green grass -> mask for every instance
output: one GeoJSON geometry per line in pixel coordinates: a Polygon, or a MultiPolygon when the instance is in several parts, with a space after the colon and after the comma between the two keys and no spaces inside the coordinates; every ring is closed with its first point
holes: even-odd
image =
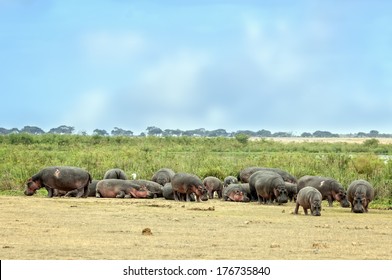
{"type": "Polygon", "coordinates": [[[21,194],[27,179],[44,167],[54,165],[66,165],[82,167],[89,171],[94,179],[101,179],[106,170],[116,167],[123,169],[127,174],[136,173],[139,178],[150,179],[154,172],[160,168],[167,167],[171,168],[177,172],[187,172],[195,174],[202,178],[211,175],[216,176],[222,179],[230,174],[236,176],[241,169],[251,166],[277,167],[288,171],[298,178],[305,175],[317,175],[334,177],[346,187],[355,179],[365,179],[372,183],[377,193],[377,200],[384,205],[390,205],[389,200],[392,196],[392,162],[384,163],[377,155],[392,155],[392,146],[377,143],[377,145],[340,143],[285,143],[268,140],[241,142],[234,138],[161,137],[112,137],[69,135],[44,135],[14,134],[0,137],[0,194],[21,194]]]}

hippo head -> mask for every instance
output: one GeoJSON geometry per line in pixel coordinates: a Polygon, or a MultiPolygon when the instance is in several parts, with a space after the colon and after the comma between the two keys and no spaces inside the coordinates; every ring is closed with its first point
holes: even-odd
{"type": "Polygon", "coordinates": [[[250,201],[246,194],[239,190],[233,190],[228,196],[231,201],[240,202],[248,202],[250,201]]]}
{"type": "Polygon", "coordinates": [[[313,200],[311,204],[311,214],[314,216],[321,216],[321,201],[319,200],[313,200]]]}
{"type": "Polygon", "coordinates": [[[42,186],[40,181],[38,180],[34,181],[30,178],[27,183],[26,188],[24,192],[25,195],[30,196],[35,194],[37,190],[41,188],[42,186]]]}
{"type": "Polygon", "coordinates": [[[146,186],[144,186],[144,185],[140,187],[139,190],[135,190],[132,194],[134,197],[139,198],[153,198],[155,197],[154,193],[149,191],[146,186]]]}
{"type": "Polygon", "coordinates": [[[199,201],[199,200],[206,201],[208,200],[208,192],[204,185],[202,184],[203,185],[192,186],[191,189],[196,196],[196,200],[199,201]]]}
{"type": "Polygon", "coordinates": [[[341,190],[340,191],[333,193],[334,199],[340,202],[341,206],[345,208],[350,207],[350,204],[347,198],[347,193],[345,191],[341,190]]]}
{"type": "Polygon", "coordinates": [[[365,211],[366,203],[367,205],[367,200],[365,195],[361,193],[357,193],[354,198],[353,202],[352,211],[355,213],[364,213],[365,211]]]}
{"type": "Polygon", "coordinates": [[[287,203],[288,201],[288,193],[286,188],[285,185],[282,185],[275,188],[274,189],[274,194],[276,198],[277,203],[280,204],[287,203]]]}

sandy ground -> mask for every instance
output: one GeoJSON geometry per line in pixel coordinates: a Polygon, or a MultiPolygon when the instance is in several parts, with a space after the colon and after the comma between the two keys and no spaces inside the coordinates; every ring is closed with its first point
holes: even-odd
{"type": "Polygon", "coordinates": [[[392,218],[392,211],[371,209],[368,214],[355,214],[337,205],[331,208],[323,205],[322,216],[318,217],[292,214],[295,204],[291,202],[282,206],[274,205],[260,205],[256,202],[248,203],[240,203],[226,202],[215,199],[199,203],[194,202],[190,203],[170,201],[159,199],[148,200],[122,199],[22,197],[0,196],[0,223],[2,227],[0,234],[0,259],[56,259],[103,260],[184,259],[269,259],[290,260],[303,259],[307,260],[320,259],[392,259],[392,218]]]}

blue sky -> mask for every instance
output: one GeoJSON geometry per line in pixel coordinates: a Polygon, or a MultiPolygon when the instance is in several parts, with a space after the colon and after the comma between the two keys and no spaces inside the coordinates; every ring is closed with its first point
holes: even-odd
{"type": "Polygon", "coordinates": [[[292,132],[296,134],[325,130],[337,133],[369,132],[374,129],[382,133],[392,133],[392,32],[391,1],[364,1],[358,0],[326,1],[225,1],[221,0],[177,1],[114,1],[0,0],[0,89],[2,100],[0,115],[0,127],[21,129],[26,125],[38,126],[45,130],[63,125],[75,126],[75,132],[84,131],[91,133],[96,128],[105,129],[109,132],[115,127],[131,130],[136,134],[144,131],[149,125],[167,129],[188,129],[205,128],[209,130],[223,128],[230,132],[248,129],[292,132]]]}

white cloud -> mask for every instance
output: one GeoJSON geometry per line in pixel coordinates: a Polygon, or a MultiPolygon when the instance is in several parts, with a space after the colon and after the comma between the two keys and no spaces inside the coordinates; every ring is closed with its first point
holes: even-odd
{"type": "Polygon", "coordinates": [[[144,39],[138,34],[131,32],[117,32],[101,31],[99,32],[91,33],[82,38],[82,47],[89,61],[99,65],[109,65],[126,64],[140,53],[143,49],[145,45],[144,39]]]}

